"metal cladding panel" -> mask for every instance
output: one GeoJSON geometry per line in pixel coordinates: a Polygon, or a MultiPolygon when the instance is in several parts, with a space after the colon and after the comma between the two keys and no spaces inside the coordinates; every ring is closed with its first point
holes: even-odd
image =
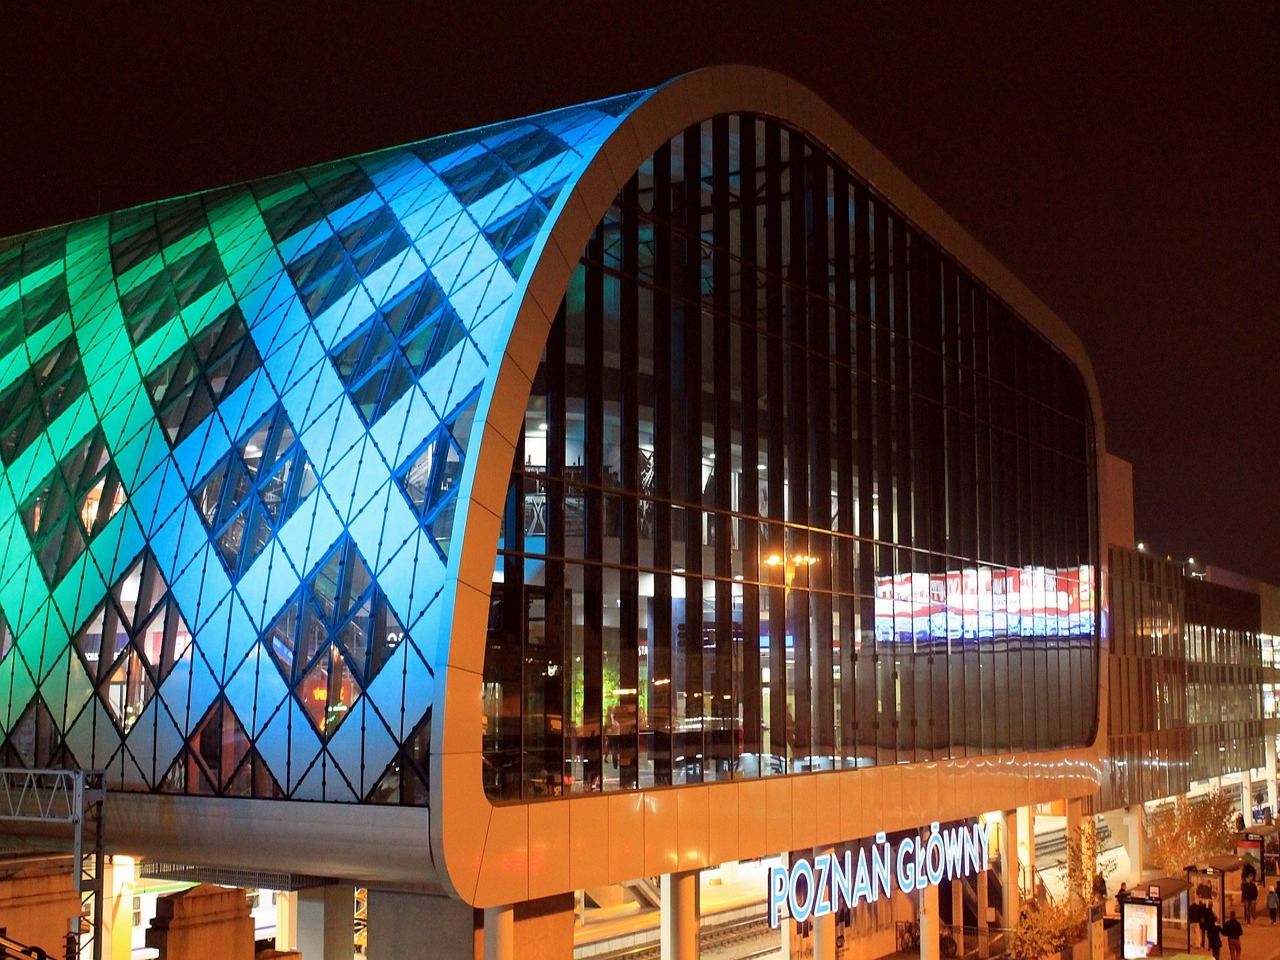
{"type": "Polygon", "coordinates": [[[481,386],[502,353],[523,271],[545,242],[556,201],[643,94],[633,94],[387,150],[0,241],[0,764],[105,768],[111,789],[167,794],[426,805],[432,692],[448,637],[438,609],[463,536],[454,524],[481,386]]]}

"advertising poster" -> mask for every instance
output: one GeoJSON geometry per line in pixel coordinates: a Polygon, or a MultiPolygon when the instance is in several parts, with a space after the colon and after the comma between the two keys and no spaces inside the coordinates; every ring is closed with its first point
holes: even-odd
{"type": "Polygon", "coordinates": [[[1123,960],[1132,960],[1160,955],[1158,943],[1159,933],[1159,905],[1128,901],[1123,905],[1123,960]]]}

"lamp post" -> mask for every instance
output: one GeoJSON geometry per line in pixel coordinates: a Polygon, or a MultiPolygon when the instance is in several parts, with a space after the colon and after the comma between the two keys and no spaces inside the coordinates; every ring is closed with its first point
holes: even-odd
{"type": "MultiPolygon", "coordinates": [[[[776,552],[764,558],[765,566],[782,573],[781,618],[771,617],[770,646],[770,712],[773,716],[769,753],[782,759],[784,768],[788,766],[788,753],[795,732],[787,727],[794,727],[799,718],[794,715],[788,716],[787,691],[787,658],[786,637],[791,634],[796,657],[800,655],[800,645],[807,642],[807,636],[800,636],[798,612],[793,623],[790,613],[790,592],[797,573],[802,570],[806,571],[818,562],[818,558],[804,553],[791,554],[776,552]],[[781,704],[773,704],[775,693],[783,698],[781,704]]],[[[798,669],[802,666],[807,670],[807,655],[803,664],[798,664],[798,669]]]]}

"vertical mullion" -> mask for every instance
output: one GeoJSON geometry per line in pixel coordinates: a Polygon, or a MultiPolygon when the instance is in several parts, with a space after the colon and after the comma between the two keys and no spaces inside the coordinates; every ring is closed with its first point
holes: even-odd
{"type": "Polygon", "coordinates": [[[731,342],[730,212],[729,117],[723,114],[712,121],[713,306],[714,436],[714,482],[715,566],[716,586],[714,671],[711,687],[713,723],[709,754],[717,779],[731,771],[738,731],[733,722],[738,713],[733,698],[734,626],[733,609],[732,434],[733,428],[731,342]]]}
{"type": "Polygon", "coordinates": [[[583,491],[586,503],[585,549],[583,569],[584,635],[583,639],[584,695],[583,723],[588,736],[585,773],[590,790],[603,787],[602,757],[604,752],[603,693],[603,518],[602,488],[603,482],[603,336],[601,327],[604,320],[603,238],[599,229],[593,235],[588,246],[585,292],[583,338],[584,416],[583,491]]]}
{"type": "MultiPolygon", "coordinates": [[[[766,547],[772,556],[786,554],[785,513],[785,426],[788,418],[783,367],[784,355],[782,258],[781,129],[777,120],[767,120],[765,125],[766,253],[766,321],[767,343],[765,392],[767,407],[772,413],[768,425],[767,450],[767,484],[771,542],[766,547]]],[[[787,629],[785,567],[770,566],[773,573],[769,593],[770,740],[772,752],[783,760],[784,769],[789,769],[791,734],[787,708],[786,647],[787,629]]]]}
{"type": "Polygon", "coordinates": [[[831,531],[833,527],[831,449],[831,379],[833,363],[830,334],[833,309],[830,303],[828,229],[829,176],[826,156],[815,150],[808,166],[809,246],[808,265],[810,370],[808,380],[810,417],[808,522],[813,529],[808,552],[818,561],[810,567],[813,664],[812,669],[813,711],[813,753],[834,765],[835,741],[833,610],[832,606],[833,558],[831,531]]]}
{"type": "MultiPolygon", "coordinates": [[[[533,681],[532,671],[527,668],[529,636],[524,577],[523,483],[521,474],[513,470],[504,517],[504,541],[502,598],[503,646],[508,656],[507,671],[520,678],[520,690],[525,691],[533,681]],[[512,655],[519,660],[511,662],[512,655]]],[[[504,796],[529,796],[532,792],[531,774],[539,769],[546,743],[539,743],[532,726],[537,720],[526,715],[528,696],[520,696],[517,703],[519,729],[517,743],[520,774],[519,793],[502,792],[504,796]]],[[[514,464],[522,466],[524,458],[523,428],[515,452],[514,464]]]]}
{"type": "Polygon", "coordinates": [[[668,387],[672,379],[672,316],[670,295],[672,270],[671,203],[671,147],[664,143],[654,155],[654,280],[652,325],[654,369],[654,466],[653,509],[654,591],[651,660],[651,674],[654,679],[650,709],[654,737],[653,754],[655,785],[672,784],[674,672],[672,641],[672,526],[671,522],[672,464],[670,441],[672,433],[671,393],[668,387]]]}
{"type": "MultiPolygon", "coordinates": [[[[793,638],[794,670],[794,743],[796,756],[807,758],[811,756],[813,726],[809,587],[812,573],[808,564],[794,559],[810,555],[808,539],[809,501],[807,442],[810,428],[787,436],[788,520],[787,552],[792,558],[791,587],[787,599],[788,630],[793,638]]],[[[791,259],[787,271],[789,310],[786,332],[788,362],[785,367],[787,406],[792,411],[809,411],[808,379],[809,366],[807,318],[808,170],[804,138],[797,130],[789,133],[790,198],[788,223],[791,259]]],[[[803,421],[812,422],[807,414],[803,421]]]]}
{"type": "Polygon", "coordinates": [[[683,232],[682,294],[682,347],[684,390],[680,397],[684,410],[683,482],[685,527],[685,644],[683,653],[685,670],[686,728],[683,751],[686,765],[686,780],[703,780],[706,759],[705,732],[706,717],[703,638],[704,628],[703,602],[702,467],[702,410],[701,173],[701,126],[692,126],[684,132],[683,232]]]}
{"type": "MultiPolygon", "coordinates": [[[[548,649],[559,649],[565,667],[575,670],[572,615],[565,616],[566,586],[564,559],[566,550],[565,467],[566,419],[566,310],[562,302],[549,333],[545,361],[548,426],[544,490],[547,530],[545,571],[546,607],[545,636],[548,649]]],[[[577,754],[577,744],[564,742],[573,726],[574,714],[572,701],[574,684],[572,678],[563,685],[561,714],[564,718],[561,755],[577,754]]],[[[563,760],[559,771],[560,779],[566,773],[563,760]]]]}
{"type": "Polygon", "coordinates": [[[621,486],[625,493],[621,504],[620,555],[621,565],[619,606],[620,624],[619,655],[619,688],[630,693],[620,693],[619,770],[622,790],[637,787],[640,761],[638,721],[639,717],[639,514],[635,491],[640,490],[638,364],[632,359],[640,356],[638,340],[638,295],[637,282],[639,258],[638,181],[633,176],[623,189],[622,220],[622,276],[620,288],[620,402],[621,486]]]}
{"type": "Polygon", "coordinates": [[[855,687],[856,616],[855,541],[851,538],[855,522],[855,501],[854,494],[856,433],[854,415],[852,335],[853,317],[851,300],[850,243],[851,215],[849,178],[843,167],[836,166],[833,190],[835,231],[832,257],[836,316],[835,341],[836,409],[834,418],[837,441],[834,452],[837,460],[837,500],[839,507],[839,533],[834,550],[838,576],[835,587],[838,592],[840,617],[839,656],[840,686],[840,729],[837,742],[841,757],[857,755],[854,733],[856,724],[855,687]]]}
{"type": "MultiPolygon", "coordinates": [[[[756,217],[757,191],[756,149],[756,120],[744,116],[740,129],[740,246],[742,259],[740,283],[741,293],[741,385],[742,441],[739,506],[743,519],[740,524],[743,588],[743,752],[759,756],[763,751],[762,682],[760,651],[759,592],[759,501],[758,400],[759,392],[757,362],[757,278],[758,244],[756,217]]],[[[760,772],[764,772],[765,762],[761,759],[760,772]]]]}
{"type": "Polygon", "coordinates": [[[871,280],[871,234],[868,190],[861,183],[854,183],[854,202],[853,245],[856,323],[857,489],[858,525],[857,591],[859,598],[859,630],[861,641],[855,677],[858,715],[858,739],[867,751],[866,757],[882,764],[887,759],[880,747],[883,721],[878,706],[879,652],[875,629],[875,612],[874,471],[874,381],[872,365],[871,280]]]}

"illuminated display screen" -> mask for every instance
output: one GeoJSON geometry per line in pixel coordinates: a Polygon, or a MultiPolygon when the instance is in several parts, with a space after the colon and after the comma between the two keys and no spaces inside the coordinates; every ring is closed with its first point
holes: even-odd
{"type": "Polygon", "coordinates": [[[1151,904],[1128,902],[1124,904],[1123,931],[1123,957],[1128,960],[1159,955],[1159,906],[1151,904]]]}
{"type": "Polygon", "coordinates": [[[907,573],[876,578],[875,633],[878,642],[962,641],[1046,637],[1092,637],[1096,619],[1092,565],[1082,565],[1063,569],[1036,567],[1005,569],[981,566],[943,573],[907,573]]]}

